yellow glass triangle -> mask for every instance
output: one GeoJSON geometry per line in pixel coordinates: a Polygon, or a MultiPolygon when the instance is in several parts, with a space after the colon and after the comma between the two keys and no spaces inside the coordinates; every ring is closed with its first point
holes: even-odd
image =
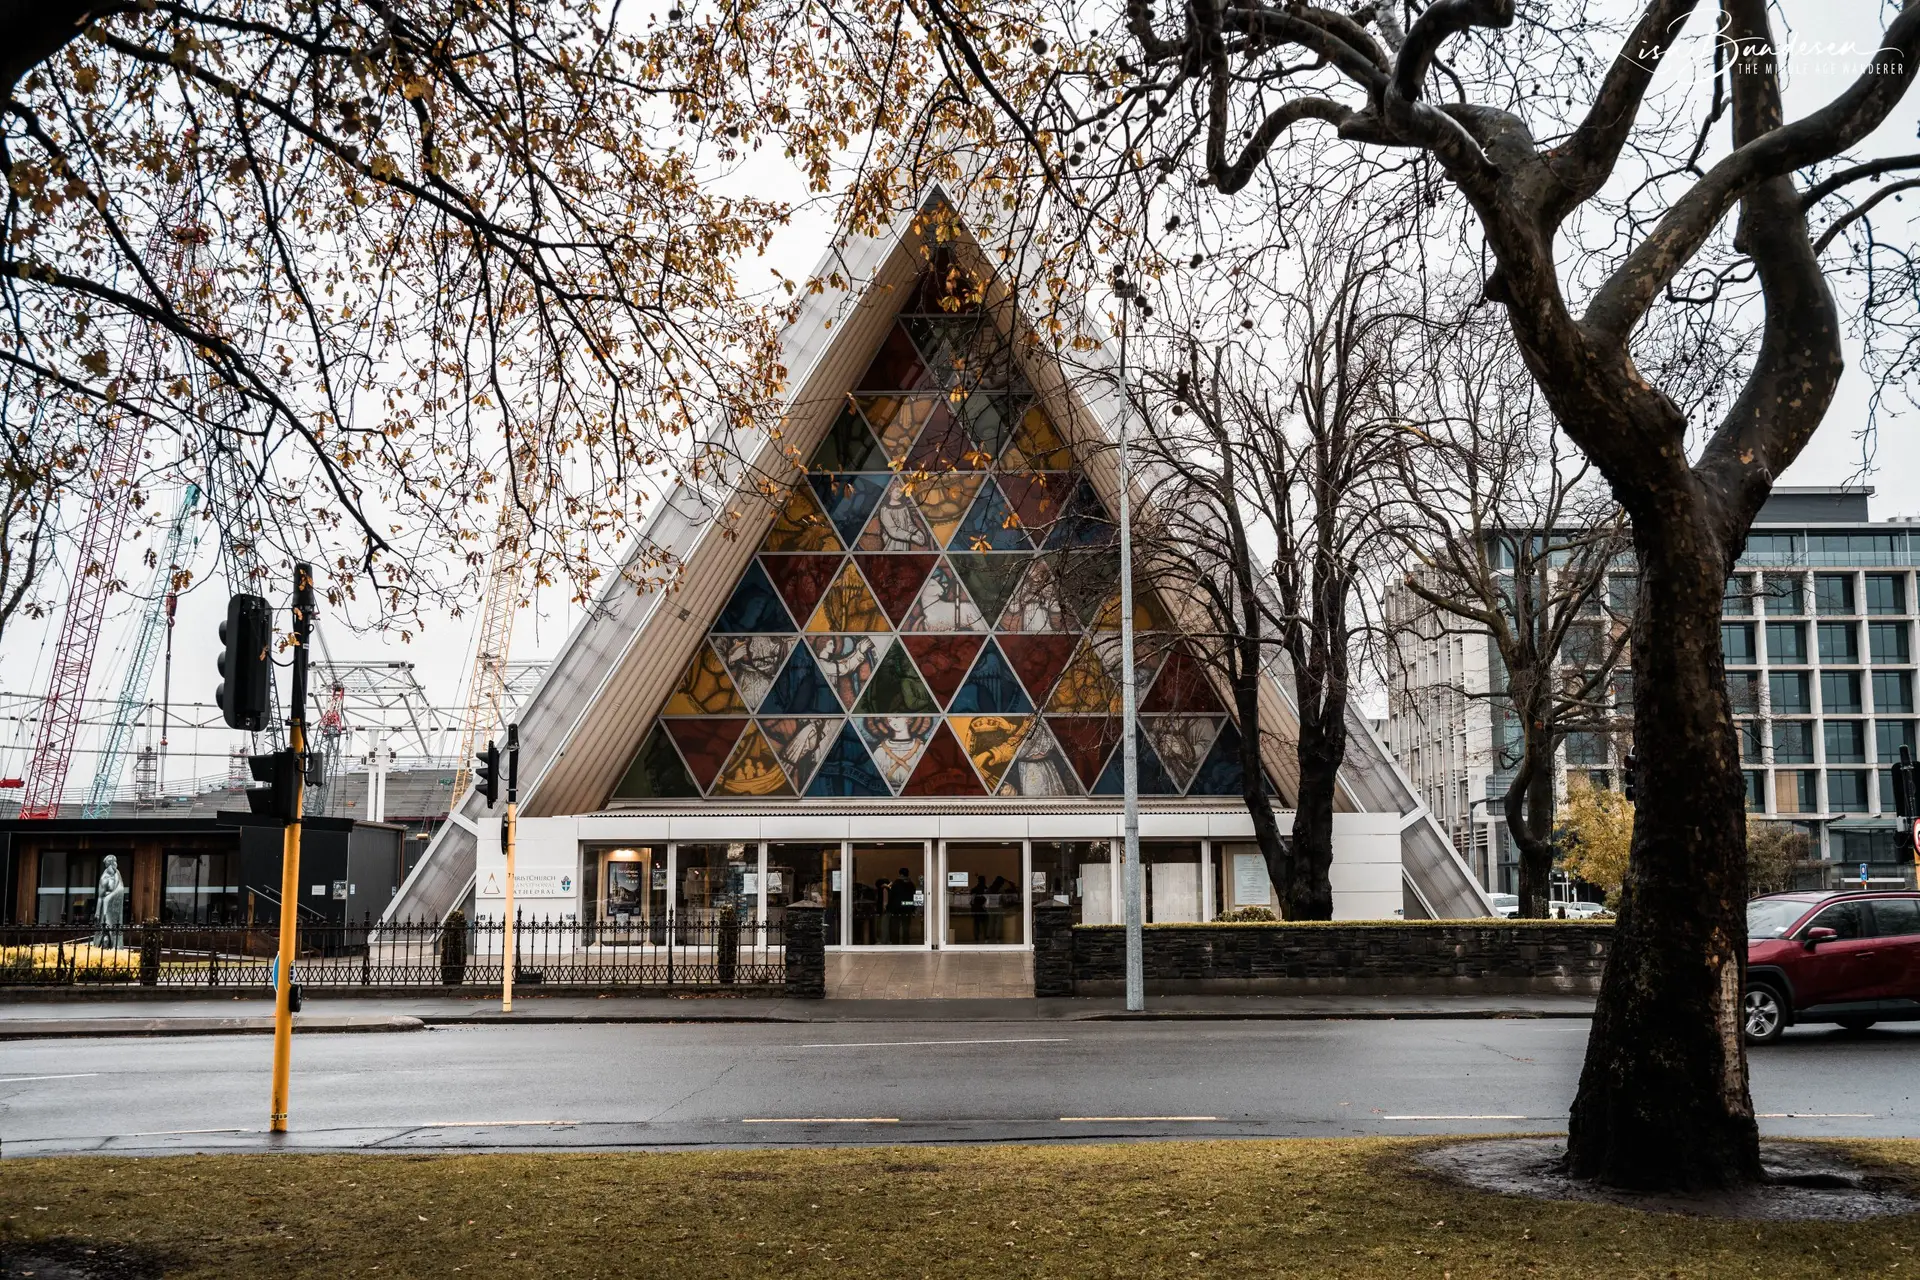
{"type": "Polygon", "coordinates": [[[827,552],[843,550],[842,544],[831,522],[820,507],[809,486],[802,484],[794,488],[762,545],[761,550],[771,552],[827,552]]]}
{"type": "Polygon", "coordinates": [[[905,397],[899,396],[873,396],[862,398],[857,402],[879,440],[889,467],[898,470],[904,466],[907,455],[940,401],[938,396],[905,397]]]}
{"type": "Polygon", "coordinates": [[[703,643],[688,666],[682,680],[663,708],[662,715],[745,715],[748,709],[717,655],[708,644],[703,643]]]}
{"type": "Polygon", "coordinates": [[[1068,471],[1074,468],[1074,460],[1071,450],[1043,409],[1036,404],[1023,416],[1003,457],[1002,465],[1009,468],[1039,471],[1068,471]]]}
{"type": "Polygon", "coordinates": [[[983,473],[952,473],[911,485],[912,493],[934,534],[936,545],[946,547],[963,522],[985,477],[983,473]]]}
{"type": "MultiPolygon", "coordinates": [[[[1172,624],[1153,591],[1142,586],[1136,586],[1134,604],[1134,625],[1136,632],[1154,632],[1172,630],[1172,624]]],[[[1117,590],[1102,607],[1093,624],[1093,631],[1120,631],[1120,598],[1117,590]]]]}
{"type": "Polygon", "coordinates": [[[853,561],[849,560],[826,591],[806,627],[809,633],[890,632],[891,625],[853,561]]]}
{"type": "Polygon", "coordinates": [[[747,728],[723,767],[711,794],[747,797],[758,797],[795,794],[772,748],[756,723],[747,728]]]}
{"type": "Polygon", "coordinates": [[[978,715],[974,716],[949,717],[949,721],[990,792],[996,790],[1034,721],[1029,716],[978,715]]]}
{"type": "Polygon", "coordinates": [[[1071,713],[1099,713],[1118,714],[1121,709],[1120,690],[1089,643],[1083,638],[1055,686],[1046,708],[1048,712],[1071,713]]]}

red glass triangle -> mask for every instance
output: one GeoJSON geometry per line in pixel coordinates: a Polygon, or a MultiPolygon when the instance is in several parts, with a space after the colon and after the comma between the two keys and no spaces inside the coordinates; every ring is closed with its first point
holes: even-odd
{"type": "Polygon", "coordinates": [[[1185,649],[1176,649],[1169,655],[1145,701],[1140,708],[1141,713],[1184,713],[1217,714],[1225,711],[1201,665],[1185,649]]]}
{"type": "Polygon", "coordinates": [[[900,626],[939,556],[931,554],[860,554],[855,557],[875,596],[895,626],[900,626]]]}
{"type": "Polygon", "coordinates": [[[1080,638],[1069,634],[1004,634],[998,637],[1000,646],[1036,707],[1043,706],[1055,683],[1069,662],[1080,638]]]}
{"type": "Polygon", "coordinates": [[[745,718],[666,719],[661,721],[679,749],[695,780],[703,791],[709,788],[749,720],[745,718]]]}
{"type": "Polygon", "coordinates": [[[1122,737],[1122,721],[1116,717],[1092,716],[1047,716],[1046,720],[1064,754],[1086,787],[1090,789],[1094,786],[1109,755],[1122,737]]]}
{"type": "Polygon", "coordinates": [[[978,450],[964,424],[943,400],[935,409],[927,425],[908,454],[906,470],[936,475],[957,470],[979,470],[991,462],[991,457],[978,450]]]}
{"type": "Polygon", "coordinates": [[[1072,473],[1032,473],[1002,472],[999,478],[1000,487],[1023,527],[1031,532],[1036,530],[1035,541],[1043,541],[1047,532],[1063,516],[1067,500],[1072,493],[1074,478],[1072,473]]]}
{"type": "Polygon", "coordinates": [[[924,681],[942,708],[946,707],[955,692],[967,675],[985,639],[978,635],[908,634],[900,637],[921,672],[924,681]]]}
{"type": "Polygon", "coordinates": [[[969,759],[948,724],[943,719],[910,777],[899,793],[903,796],[976,796],[984,794],[984,789],[969,759]]]}
{"type": "Polygon", "coordinates": [[[916,349],[904,329],[896,323],[892,328],[877,355],[856,389],[864,391],[909,391],[920,390],[932,385],[916,349]]]}
{"type": "Polygon", "coordinates": [[[803,622],[809,618],[840,567],[842,557],[836,554],[776,554],[762,556],[762,564],[795,619],[803,622]]]}

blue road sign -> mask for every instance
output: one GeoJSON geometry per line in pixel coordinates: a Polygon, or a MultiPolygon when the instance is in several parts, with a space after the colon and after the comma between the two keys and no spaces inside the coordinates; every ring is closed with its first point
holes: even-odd
{"type": "Polygon", "coordinates": [[[1859,878],[1861,883],[1865,884],[1869,878],[1869,868],[1868,863],[1863,861],[1859,865],[1859,878]]]}

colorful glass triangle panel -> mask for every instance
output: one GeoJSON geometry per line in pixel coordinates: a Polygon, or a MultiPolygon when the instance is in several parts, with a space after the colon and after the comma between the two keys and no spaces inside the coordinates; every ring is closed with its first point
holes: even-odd
{"type": "Polygon", "coordinates": [[[1077,620],[1068,611],[1056,586],[1054,569],[1046,558],[1034,558],[1014,589],[997,622],[998,629],[1007,632],[1034,633],[1078,631],[1077,620]]]}
{"type": "Polygon", "coordinates": [[[1004,552],[1028,550],[1031,544],[1018,519],[992,476],[984,481],[972,507],[951,541],[951,550],[976,552],[999,551],[1004,552]]]}
{"type": "Polygon", "coordinates": [[[1013,760],[1023,738],[1035,722],[1032,716],[973,715],[949,717],[950,724],[989,792],[996,791],[1013,760]]]}
{"type": "Polygon", "coordinates": [[[856,472],[885,470],[886,466],[879,442],[857,409],[850,403],[835,421],[809,463],[809,470],[820,472],[856,472]]]}
{"type": "Polygon", "coordinates": [[[939,557],[932,554],[858,554],[855,558],[866,577],[878,602],[895,625],[901,625],[939,557]]]}
{"type": "Polygon", "coordinates": [[[950,729],[943,720],[937,727],[932,738],[910,777],[899,793],[904,796],[977,796],[985,793],[966,753],[950,729]]]}
{"type": "Polygon", "coordinates": [[[921,480],[912,484],[911,491],[939,546],[946,546],[960,527],[984,479],[983,475],[976,473],[954,473],[949,475],[921,480]]]}
{"type": "Polygon", "coordinates": [[[725,633],[789,632],[798,630],[757,557],[751,562],[713,628],[714,632],[725,633]]]}
{"type": "Polygon", "coordinates": [[[662,714],[670,716],[729,715],[745,713],[748,709],[720,659],[709,644],[703,642],[689,663],[680,682],[662,709],[662,714]]]}
{"type": "Polygon", "coordinates": [[[1017,677],[993,640],[989,639],[964,684],[949,703],[951,713],[973,713],[1021,714],[1033,711],[1033,705],[1017,677]]]}
{"type": "Polygon", "coordinates": [[[928,552],[936,549],[932,532],[909,491],[905,481],[897,477],[890,481],[865,529],[855,546],[861,552],[928,552]]]}
{"type": "MultiPolygon", "coordinates": [[[[1136,735],[1136,773],[1139,795],[1171,795],[1180,793],[1145,735],[1142,731],[1136,735]]],[[[1093,795],[1123,795],[1124,771],[1124,754],[1115,750],[1110,756],[1100,778],[1090,790],[1093,795]]]]}
{"type": "Polygon", "coordinates": [[[891,626],[854,562],[848,561],[826,592],[806,628],[809,633],[839,632],[888,632],[891,626]]]}
{"type": "MultiPolygon", "coordinates": [[[[1136,633],[1151,632],[1163,632],[1172,630],[1171,620],[1160,604],[1157,592],[1145,583],[1136,583],[1133,594],[1134,604],[1134,626],[1136,633]]],[[[1121,630],[1121,601],[1119,591],[1115,590],[1102,606],[1092,624],[1094,630],[1116,632],[1121,630]]]]}
{"type": "Polygon", "coordinates": [[[703,791],[710,788],[715,776],[748,723],[746,718],[662,720],[677,747],[693,779],[703,791]]]}
{"type": "Polygon", "coordinates": [[[1073,620],[1070,629],[1090,627],[1114,591],[1118,576],[1118,553],[1113,551],[1081,551],[1046,556],[1046,562],[1053,568],[1055,588],[1073,620]]]}
{"type": "Polygon", "coordinates": [[[1122,721],[1117,717],[1050,716],[1046,721],[1066,759],[1072,766],[1083,786],[1091,787],[1098,778],[1108,756],[1119,742],[1122,730],[1122,721]]]}
{"type": "Polygon", "coordinates": [[[808,485],[796,485],[775,520],[761,547],[762,552],[821,552],[842,550],[843,545],[808,485]]]}
{"type": "Polygon", "coordinates": [[[946,705],[968,674],[985,638],[977,635],[909,634],[901,637],[932,694],[942,706],[946,705]]]}
{"type": "Polygon", "coordinates": [[[1222,728],[1188,788],[1188,795],[1239,796],[1244,794],[1244,772],[1240,756],[1243,741],[1237,728],[1229,721],[1222,728]]]}
{"type": "Polygon", "coordinates": [[[1002,459],[1002,467],[1037,471],[1068,471],[1074,467],[1074,459],[1071,450],[1044,410],[1036,404],[1029,408],[1014,431],[1013,439],[1002,459]]]}
{"type": "Polygon", "coordinates": [[[1173,651],[1141,706],[1142,713],[1173,713],[1178,712],[1210,715],[1224,713],[1224,708],[1204,668],[1183,646],[1173,651]]]}
{"type": "Polygon", "coordinates": [[[857,715],[920,715],[938,713],[939,706],[915,668],[903,645],[894,645],[887,651],[854,708],[857,715]]]}
{"type": "Polygon", "coordinates": [[[916,391],[932,385],[925,366],[906,332],[897,322],[889,331],[873,361],[860,381],[857,389],[869,391],[916,391]]]}
{"type": "Polygon", "coordinates": [[[977,631],[986,629],[985,621],[950,566],[944,563],[935,566],[901,625],[902,631],[941,632],[977,631]]]}
{"type": "Polygon", "coordinates": [[[794,619],[810,617],[824,592],[832,582],[844,559],[838,554],[805,554],[801,555],[772,555],[763,557],[762,565],[794,619]]]}
{"type": "Polygon", "coordinates": [[[785,663],[795,638],[788,635],[750,634],[714,637],[712,643],[743,702],[746,710],[758,710],[785,663]]]}
{"type": "Polygon", "coordinates": [[[1141,723],[1176,791],[1184,792],[1205,759],[1222,722],[1219,718],[1210,716],[1168,715],[1143,717],[1141,723]]]}
{"type": "Polygon", "coordinates": [[[874,765],[896,793],[905,785],[940,722],[937,716],[878,716],[861,718],[855,721],[862,739],[869,748],[874,765]]]}
{"type": "Polygon", "coordinates": [[[1118,714],[1120,710],[1120,689],[1090,644],[1082,639],[1057,682],[1045,705],[1048,712],[1118,714]]]}
{"type": "Polygon", "coordinates": [[[998,474],[998,481],[1007,501],[1023,527],[1035,541],[1043,541],[1064,513],[1077,477],[1069,473],[1003,473],[998,474]]]}
{"type": "Polygon", "coordinates": [[[806,794],[811,797],[887,797],[893,793],[879,772],[851,722],[842,721],[839,736],[827,753],[807,788],[806,794]]]}
{"type": "Polygon", "coordinates": [[[949,555],[949,560],[985,620],[999,618],[1020,581],[1028,560],[1027,556],[1012,553],[954,554],[949,555]]]}
{"type": "Polygon", "coordinates": [[[1000,780],[996,793],[1003,796],[1046,797],[1070,797],[1082,794],[1083,787],[1066,760],[1048,724],[1036,718],[1020,741],[1013,759],[1000,780]]]}
{"type": "Polygon", "coordinates": [[[944,397],[937,395],[917,396],[879,396],[862,398],[857,403],[880,442],[885,467],[895,470],[904,469],[908,454],[934,412],[944,402],[944,397]]]}
{"type": "Polygon", "coordinates": [[[815,663],[811,650],[807,646],[799,645],[794,648],[759,709],[766,716],[785,716],[834,714],[843,710],[838,697],[815,663]]]}
{"type": "Polygon", "coordinates": [[[666,733],[663,723],[656,722],[614,792],[615,799],[697,798],[701,792],[666,733]]]}
{"type": "Polygon", "coordinates": [[[757,725],[748,725],[712,788],[712,794],[743,798],[758,798],[793,795],[794,791],[773,749],[757,725]]]}
{"type": "Polygon", "coordinates": [[[907,456],[906,470],[933,475],[950,472],[979,470],[992,462],[991,456],[980,454],[962,422],[945,403],[940,403],[933,411],[929,421],[907,456]]]}
{"type": "MultiPolygon", "coordinates": [[[[1152,637],[1136,635],[1134,673],[1136,696],[1142,696],[1152,688],[1155,677],[1167,657],[1167,650],[1164,644],[1155,643],[1152,637]]],[[[1115,633],[1097,633],[1089,637],[1089,642],[1099,656],[1110,678],[1123,697],[1124,661],[1123,635],[1115,633]]]]}
{"type": "Polygon", "coordinates": [[[1007,660],[1019,677],[1028,695],[1036,705],[1044,705],[1079,644],[1078,637],[1066,634],[1003,634],[998,637],[998,642],[1007,660]]]}
{"type": "Polygon", "coordinates": [[[845,720],[837,716],[830,718],[777,718],[759,721],[760,726],[796,793],[804,792],[836,739],[845,720]]]}
{"type": "Polygon", "coordinates": [[[1090,484],[1083,476],[1078,483],[1062,517],[1049,532],[1045,544],[1048,549],[1106,546],[1117,539],[1117,528],[1090,484]]]}
{"type": "Polygon", "coordinates": [[[888,481],[886,476],[858,473],[832,473],[809,475],[809,482],[822,508],[827,514],[844,544],[851,544],[858,538],[885,490],[888,481]]]}
{"type": "Polygon", "coordinates": [[[843,710],[851,710],[880,664],[882,655],[893,642],[893,636],[882,634],[811,636],[807,638],[806,645],[812,652],[816,663],[839,699],[843,710]]]}
{"type": "Polygon", "coordinates": [[[971,437],[989,461],[1000,457],[1012,441],[1024,406],[1023,398],[1003,392],[981,390],[968,396],[961,411],[971,437]]]}

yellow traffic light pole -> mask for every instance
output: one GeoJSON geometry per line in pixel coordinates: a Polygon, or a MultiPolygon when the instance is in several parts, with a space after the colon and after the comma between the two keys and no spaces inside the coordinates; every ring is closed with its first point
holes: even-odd
{"type": "Polygon", "coordinates": [[[507,772],[507,802],[502,830],[505,859],[505,871],[503,985],[502,1013],[512,1012],[512,995],[517,959],[515,928],[515,851],[516,837],[518,730],[517,724],[509,724],[508,729],[507,772]]]}
{"type": "MultiPolygon", "coordinates": [[[[316,607],[310,566],[303,563],[294,566],[292,694],[289,721],[289,736],[291,796],[280,815],[285,824],[283,835],[283,869],[275,997],[274,1051],[270,1119],[270,1131],[279,1135],[288,1131],[290,1087],[293,971],[297,947],[301,831],[305,775],[305,720],[309,639],[316,607]]],[[[276,770],[276,791],[283,771],[276,770]]]]}

